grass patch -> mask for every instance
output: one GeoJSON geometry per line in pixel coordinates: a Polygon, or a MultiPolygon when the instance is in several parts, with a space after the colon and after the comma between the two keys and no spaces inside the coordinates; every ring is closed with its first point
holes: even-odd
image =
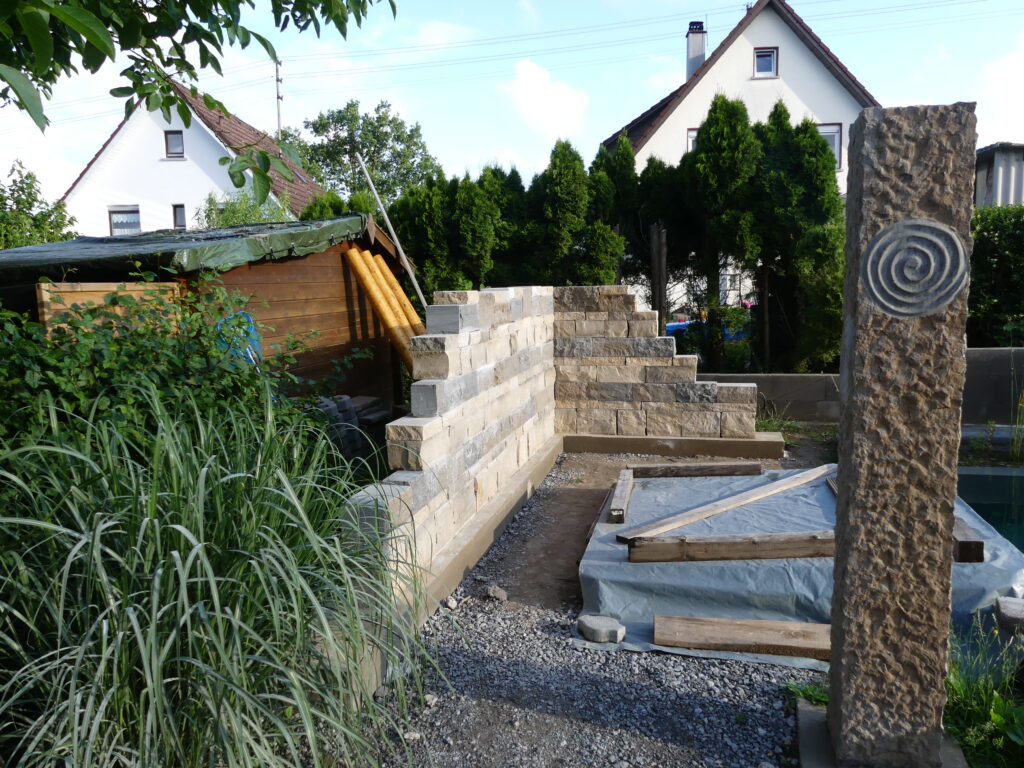
{"type": "Polygon", "coordinates": [[[772,402],[759,396],[755,425],[756,430],[760,432],[768,432],[794,433],[800,430],[800,423],[786,416],[786,408],[780,409],[772,402]]]}
{"type": "Polygon", "coordinates": [[[211,407],[186,394],[170,402],[152,385],[133,392],[133,402],[145,410],[145,432],[108,415],[80,416],[41,401],[27,417],[47,427],[28,436],[0,438],[0,764],[10,766],[270,766],[374,764],[382,742],[400,728],[405,705],[418,695],[416,632],[398,618],[405,592],[417,593],[404,537],[387,522],[359,514],[346,502],[356,489],[353,472],[321,431],[298,414],[278,408],[268,388],[255,409],[251,398],[211,407]],[[397,716],[372,696],[380,680],[366,671],[380,661],[400,672],[393,682],[397,716]]]}
{"type": "Polygon", "coordinates": [[[792,679],[783,684],[783,688],[795,696],[796,698],[805,700],[814,705],[827,705],[829,701],[829,690],[827,682],[802,682],[792,679]]]}

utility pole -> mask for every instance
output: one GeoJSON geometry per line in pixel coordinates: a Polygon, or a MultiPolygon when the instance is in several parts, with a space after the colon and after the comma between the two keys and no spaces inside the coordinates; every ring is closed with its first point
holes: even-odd
{"type": "Polygon", "coordinates": [[[281,85],[283,81],[280,75],[280,61],[275,59],[275,82],[276,100],[277,122],[277,137],[280,138],[282,128],[281,119],[281,102],[283,101],[283,97],[281,93],[281,85]]]}

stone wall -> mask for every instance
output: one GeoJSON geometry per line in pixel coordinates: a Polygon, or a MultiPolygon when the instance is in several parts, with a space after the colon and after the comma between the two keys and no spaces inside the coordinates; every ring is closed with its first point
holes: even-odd
{"type": "Polygon", "coordinates": [[[755,432],[756,384],[696,381],[697,356],[675,355],[675,339],[657,336],[657,313],[637,311],[635,298],[624,285],[592,287],[563,287],[554,289],[555,427],[562,434],[626,435],[631,436],[752,438],[755,432]]]}
{"type": "Polygon", "coordinates": [[[386,425],[388,461],[394,471],[381,485],[363,492],[388,498],[393,514],[413,516],[418,564],[429,565],[467,523],[554,437],[553,298],[550,286],[469,291],[437,292],[426,313],[427,334],[413,338],[411,345],[414,382],[411,388],[412,414],[386,425]]]}

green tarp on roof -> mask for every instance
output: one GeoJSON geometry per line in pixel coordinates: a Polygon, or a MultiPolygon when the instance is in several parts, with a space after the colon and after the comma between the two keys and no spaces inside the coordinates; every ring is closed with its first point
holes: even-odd
{"type": "Polygon", "coordinates": [[[138,261],[145,266],[168,266],[179,272],[209,269],[222,271],[259,260],[303,256],[321,251],[343,241],[350,241],[366,232],[367,216],[363,214],[350,214],[341,218],[310,222],[292,222],[237,226],[220,229],[193,231],[166,230],[135,235],[108,237],[81,237],[74,240],[30,246],[0,251],[0,280],[6,281],[16,275],[45,274],[71,267],[124,267],[138,261]]]}

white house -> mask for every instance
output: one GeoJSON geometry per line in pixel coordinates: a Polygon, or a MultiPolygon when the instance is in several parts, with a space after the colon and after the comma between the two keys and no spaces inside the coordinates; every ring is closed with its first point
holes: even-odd
{"type": "Polygon", "coordinates": [[[174,86],[190,107],[194,119],[187,128],[173,109],[171,122],[166,122],[159,111],[151,112],[141,105],[122,121],[62,197],[79,233],[91,236],[117,235],[162,229],[183,229],[195,225],[194,218],[210,193],[220,196],[236,191],[219,159],[251,146],[281,157],[296,177],[290,182],[272,172],[272,195],[297,216],[314,195],[324,191],[287,158],[269,136],[236,117],[209,108],[187,88],[175,82],[174,86]]]}
{"type": "Polygon", "coordinates": [[[975,207],[1024,204],[1024,143],[1000,142],[978,149],[976,155],[976,186],[975,207]]]}
{"type": "MultiPolygon", "coordinates": [[[[624,131],[632,144],[639,172],[652,156],[674,166],[691,147],[716,93],[745,102],[751,122],[765,122],[778,99],[786,104],[794,124],[809,117],[834,149],[839,190],[845,195],[848,157],[849,128],[863,108],[880,105],[784,0],[757,0],[709,57],[706,53],[707,33],[702,22],[690,22],[687,38],[686,82],[604,141],[610,151],[624,131]]],[[[730,267],[722,271],[722,302],[734,304],[751,289],[749,277],[730,267]]]]}

